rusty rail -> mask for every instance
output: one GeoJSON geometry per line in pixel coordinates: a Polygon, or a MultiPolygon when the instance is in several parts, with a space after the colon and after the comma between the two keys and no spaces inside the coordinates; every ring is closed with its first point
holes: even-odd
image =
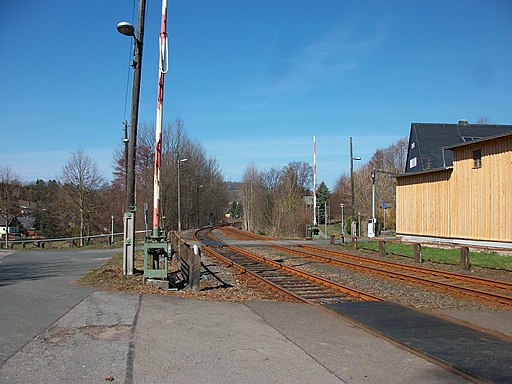
{"type": "MultiPolygon", "coordinates": [[[[230,246],[215,246],[203,245],[202,249],[207,252],[243,272],[248,273],[273,289],[302,301],[318,305],[322,304],[349,301],[378,301],[383,300],[375,296],[353,289],[292,267],[285,266],[280,263],[255,254],[251,252],[230,246]]],[[[196,239],[201,240],[218,240],[211,234],[211,230],[202,229],[196,232],[196,239]]]]}

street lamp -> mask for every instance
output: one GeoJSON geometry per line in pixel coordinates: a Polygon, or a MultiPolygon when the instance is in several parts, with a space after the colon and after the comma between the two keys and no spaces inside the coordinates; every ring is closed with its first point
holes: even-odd
{"type": "Polygon", "coordinates": [[[121,22],[117,24],[117,28],[118,32],[124,35],[131,37],[135,37],[135,29],[133,25],[127,22],[121,22]]]}
{"type": "Polygon", "coordinates": [[[375,237],[376,235],[376,230],[375,225],[376,221],[375,214],[375,188],[376,174],[377,170],[373,169],[371,174],[372,180],[372,222],[371,227],[372,231],[368,233],[368,237],[375,237]]]}
{"type": "Polygon", "coordinates": [[[132,101],[130,119],[130,136],[129,140],[126,194],[124,222],[123,273],[126,275],[133,275],[134,271],[135,235],[135,174],[136,148],[138,117],[140,93],[143,43],[144,30],[145,8],[146,0],[139,0],[138,19],[137,31],[136,35],[134,26],[126,22],[120,22],[117,26],[117,30],[122,34],[134,38],[134,57],[132,65],[134,69],[132,92],[132,101]]]}
{"type": "MultiPolygon", "coordinates": [[[[356,160],[356,161],[361,160],[361,157],[354,157],[353,155],[352,142],[352,137],[350,137],[350,168],[351,188],[351,221],[353,222],[355,219],[355,201],[354,188],[353,167],[353,161],[356,160]]],[[[352,232],[352,236],[354,235],[352,232]]]]}
{"type": "Polygon", "coordinates": [[[182,231],[181,230],[181,204],[180,183],[180,163],[188,161],[188,158],[183,158],[185,159],[181,159],[178,161],[177,176],[177,208],[178,214],[178,232],[182,231]]]}
{"type": "Polygon", "coordinates": [[[111,244],[114,243],[114,215],[111,215],[111,244]]]}

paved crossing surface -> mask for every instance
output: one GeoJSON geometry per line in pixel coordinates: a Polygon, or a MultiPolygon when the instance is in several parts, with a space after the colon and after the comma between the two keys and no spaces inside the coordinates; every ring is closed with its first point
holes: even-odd
{"type": "Polygon", "coordinates": [[[94,291],[71,283],[82,273],[98,265],[113,251],[75,251],[65,252],[16,252],[0,260],[0,300],[2,305],[0,335],[0,383],[104,383],[108,380],[124,384],[181,382],[236,383],[411,383],[465,383],[466,379],[391,343],[339,317],[305,304],[272,302],[211,302],[168,296],[124,294],[94,291]]]}

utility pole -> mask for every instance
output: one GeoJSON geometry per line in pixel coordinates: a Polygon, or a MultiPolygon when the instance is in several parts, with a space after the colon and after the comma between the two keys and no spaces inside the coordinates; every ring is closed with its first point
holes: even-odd
{"type": "Polygon", "coordinates": [[[317,214],[316,205],[317,201],[316,190],[316,136],[314,136],[313,138],[314,146],[314,150],[313,148],[314,153],[313,162],[313,225],[317,226],[317,214]]]}
{"type": "Polygon", "coordinates": [[[371,174],[372,180],[372,223],[371,227],[372,229],[371,233],[368,233],[368,237],[375,237],[376,235],[376,230],[375,225],[376,221],[375,214],[375,188],[376,174],[377,170],[373,169],[371,174]]]}
{"type": "Polygon", "coordinates": [[[142,61],[146,0],[139,0],[137,32],[135,36],[133,34],[133,26],[123,23],[118,23],[118,31],[123,34],[134,37],[134,59],[132,65],[134,69],[132,92],[132,101],[130,117],[130,135],[128,145],[127,176],[126,195],[124,221],[123,273],[126,275],[133,275],[134,271],[135,235],[135,220],[136,214],[135,191],[135,174],[137,133],[140,92],[142,61]]]}
{"type": "Polygon", "coordinates": [[[132,93],[132,102],[130,118],[130,133],[128,149],[128,163],[127,186],[127,192],[125,208],[127,212],[135,209],[135,175],[136,149],[138,117],[140,93],[141,75],[142,63],[143,43],[145,8],[146,0],[139,0],[139,10],[138,17],[137,34],[135,38],[135,48],[133,65],[134,71],[132,93]]]}
{"type": "Polygon", "coordinates": [[[355,201],[354,188],[353,167],[353,152],[352,141],[352,137],[350,137],[350,168],[351,188],[351,221],[354,221],[355,215],[355,201]]]}

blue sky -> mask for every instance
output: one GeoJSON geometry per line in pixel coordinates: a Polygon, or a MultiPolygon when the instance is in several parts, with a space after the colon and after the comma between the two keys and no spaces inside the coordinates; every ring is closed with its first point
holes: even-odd
{"type": "MultiPolygon", "coordinates": [[[[349,170],[349,137],[353,136],[354,154],[367,161],[375,150],[389,145],[408,134],[411,122],[438,122],[453,123],[462,118],[473,122],[481,116],[501,124],[512,124],[512,1],[462,1],[222,0],[169,0],[168,13],[170,69],[165,81],[164,124],[182,118],[190,136],[202,143],[208,155],[217,159],[227,180],[238,181],[251,161],[261,170],[295,161],[313,162],[313,135],[317,137],[317,159],[318,179],[332,188],[338,177],[349,170]]],[[[107,179],[111,178],[112,151],[122,145],[123,119],[129,119],[130,91],[125,105],[127,85],[131,91],[130,39],[119,34],[114,26],[120,21],[136,21],[133,0],[95,0],[75,2],[56,0],[0,1],[0,34],[2,41],[0,80],[0,165],[8,165],[26,181],[56,178],[73,150],[83,148],[97,163],[107,179]]],[[[147,9],[139,124],[154,123],[156,114],[158,55],[161,1],[147,0],[147,9]]]]}

